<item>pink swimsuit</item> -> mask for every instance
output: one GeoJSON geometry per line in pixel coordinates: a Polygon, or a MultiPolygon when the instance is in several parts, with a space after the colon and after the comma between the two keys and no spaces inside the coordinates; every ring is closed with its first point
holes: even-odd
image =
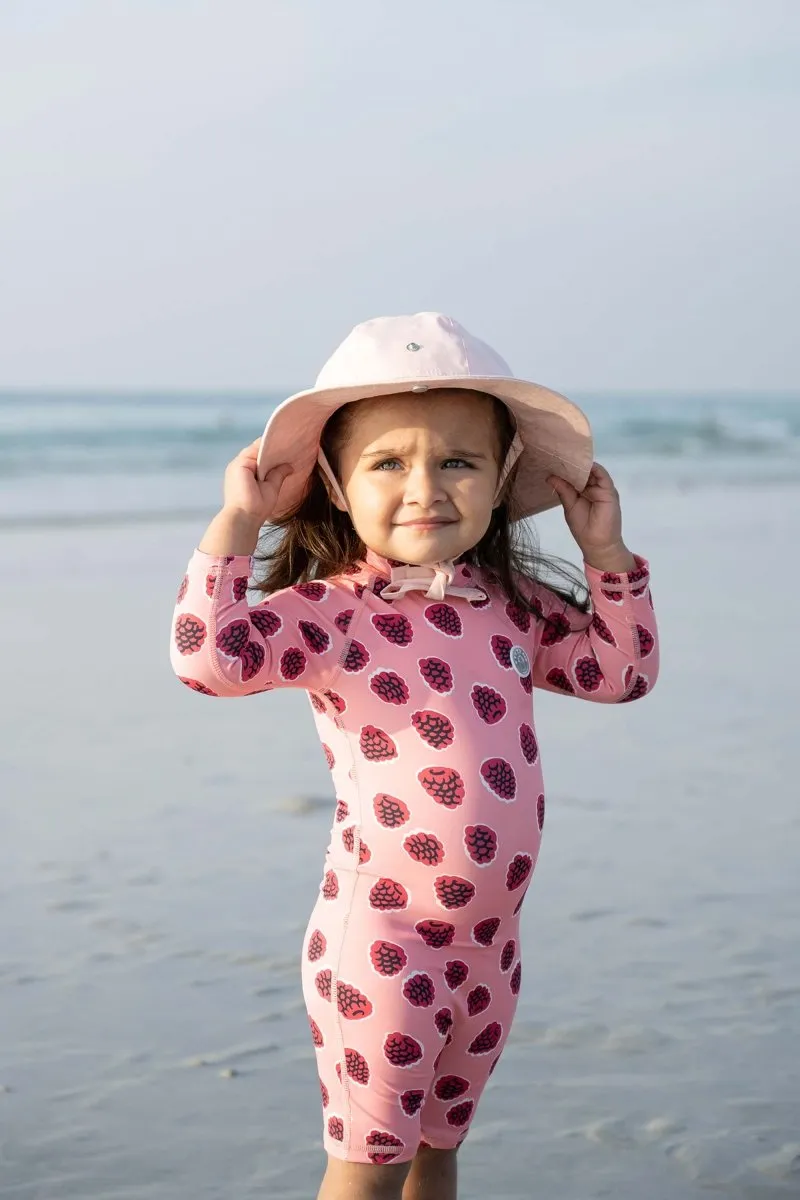
{"type": "Polygon", "coordinates": [[[289,587],[250,609],[245,596],[252,563],[248,557],[214,558],[197,551],[180,588],[171,643],[173,669],[187,686],[208,695],[235,696],[294,686],[308,691],[338,799],[321,888],[303,944],[303,985],[320,1075],[326,1151],[356,1162],[408,1161],[422,1141],[442,1149],[460,1145],[511,1028],[520,987],[519,913],[539,852],[546,803],[531,699],[534,687],[607,703],[635,700],[650,691],[657,675],[657,642],[646,561],[629,575],[603,575],[587,567],[594,615],[579,613],[541,585],[526,584],[537,613],[532,616],[511,604],[473,568],[457,566],[453,587],[483,587],[482,600],[449,593],[437,601],[418,589],[392,601],[381,596],[393,573],[390,563],[371,552],[347,576],[289,587]]]}

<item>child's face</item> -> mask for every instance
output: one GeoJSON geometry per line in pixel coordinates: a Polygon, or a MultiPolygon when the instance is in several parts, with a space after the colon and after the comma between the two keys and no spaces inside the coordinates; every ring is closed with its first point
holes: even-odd
{"type": "Polygon", "coordinates": [[[454,558],[475,546],[489,526],[499,475],[500,446],[492,402],[486,397],[459,390],[443,390],[421,396],[406,393],[359,403],[339,455],[340,476],[356,530],[366,546],[382,556],[414,564],[454,558]]]}

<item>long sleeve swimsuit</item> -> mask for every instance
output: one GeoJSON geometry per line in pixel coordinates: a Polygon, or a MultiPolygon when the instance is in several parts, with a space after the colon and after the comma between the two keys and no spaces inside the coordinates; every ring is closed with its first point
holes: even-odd
{"type": "Polygon", "coordinates": [[[524,582],[534,612],[514,606],[478,568],[458,565],[453,584],[481,589],[480,600],[448,594],[433,601],[421,589],[391,601],[381,596],[392,575],[392,563],[372,552],[342,576],[288,587],[251,608],[246,597],[252,562],[247,556],[213,557],[196,551],[181,585],[172,629],[171,656],[175,672],[188,687],[210,696],[239,696],[290,686],[307,690],[334,785],[336,806],[319,894],[303,941],[302,979],[321,1084],[325,1149],[334,1156],[360,1162],[408,1161],[421,1143],[446,1149],[460,1145],[511,1028],[520,988],[519,912],[538,856],[545,817],[545,797],[532,700],[534,687],[608,704],[636,700],[653,688],[658,666],[657,635],[645,559],[628,575],[603,574],[586,566],[592,612],[579,612],[542,585],[524,582]]]}

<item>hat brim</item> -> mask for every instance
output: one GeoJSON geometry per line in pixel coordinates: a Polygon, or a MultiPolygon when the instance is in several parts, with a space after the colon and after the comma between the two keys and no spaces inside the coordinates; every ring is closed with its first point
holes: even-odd
{"type": "Polygon", "coordinates": [[[454,388],[484,392],[504,402],[514,416],[524,449],[519,459],[514,484],[515,509],[520,518],[528,517],[556,506],[560,500],[547,482],[548,475],[559,475],[581,492],[586,485],[594,458],[590,423],[581,409],[565,397],[538,384],[506,377],[458,377],[421,378],[327,389],[300,391],[280,404],[267,422],[258,452],[257,477],[262,481],[272,468],[289,463],[294,468],[281,487],[274,515],[277,519],[290,513],[306,494],[310,477],[316,464],[322,430],[332,414],[348,403],[409,391],[416,385],[430,391],[454,388]]]}

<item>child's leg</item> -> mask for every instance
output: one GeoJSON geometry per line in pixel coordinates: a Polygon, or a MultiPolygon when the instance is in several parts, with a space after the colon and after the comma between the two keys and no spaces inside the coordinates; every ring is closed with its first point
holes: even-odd
{"type": "MultiPolygon", "coordinates": [[[[378,1165],[346,1162],[329,1156],[327,1169],[316,1200],[403,1200],[403,1185],[412,1163],[378,1165]]],[[[450,1200],[445,1194],[440,1200],[450,1200]]]]}
{"type": "Polygon", "coordinates": [[[436,1149],[421,1145],[414,1159],[402,1193],[402,1200],[457,1200],[457,1151],[436,1149]]]}

